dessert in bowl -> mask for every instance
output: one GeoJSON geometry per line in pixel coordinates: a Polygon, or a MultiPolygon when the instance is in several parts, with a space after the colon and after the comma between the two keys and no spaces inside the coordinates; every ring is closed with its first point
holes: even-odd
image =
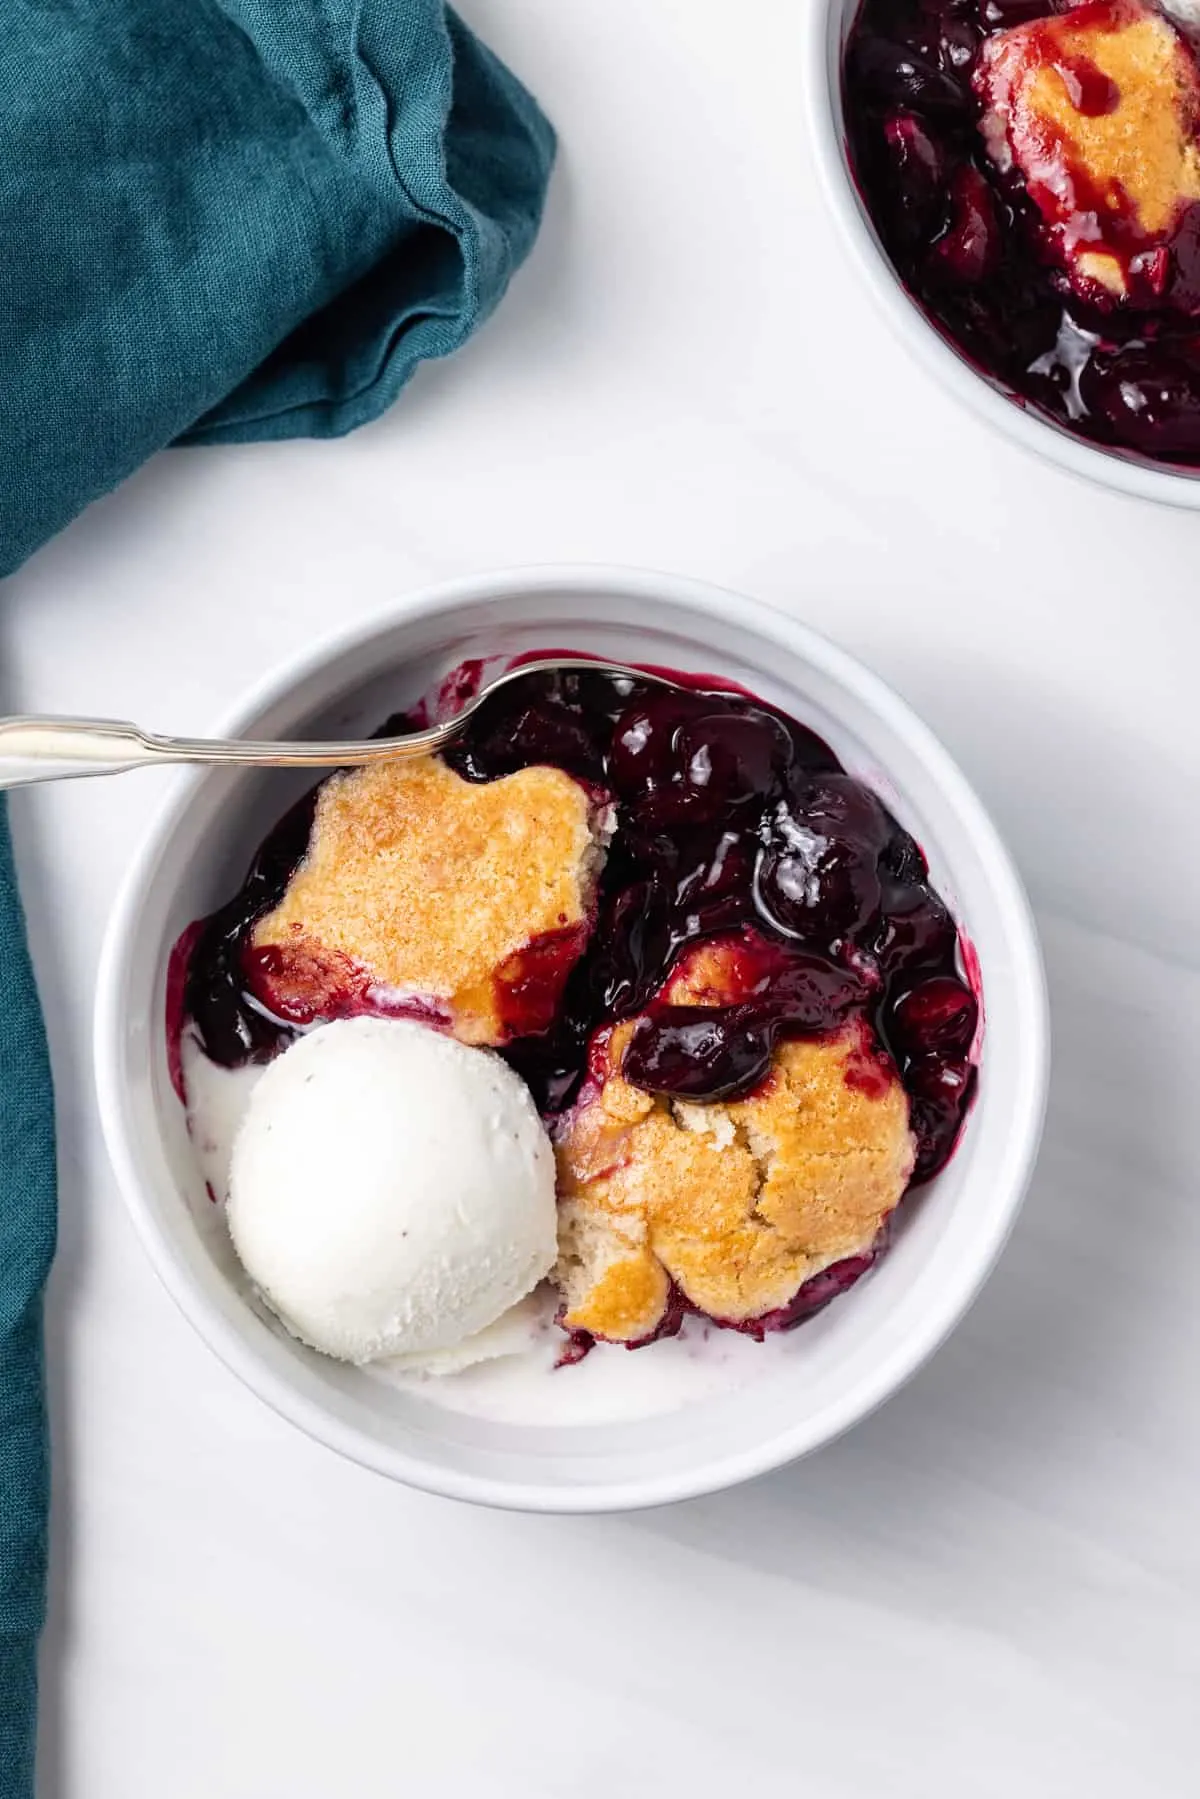
{"type": "Polygon", "coordinates": [[[814,51],[819,147],[832,198],[876,294],[908,341],[964,399],[1026,445],[1084,475],[1150,497],[1194,505],[1200,461],[1200,49],[1200,11],[1187,0],[829,0],[820,12],[814,51]]]}
{"type": "Polygon", "coordinates": [[[647,1503],[727,1483],[815,1446],[879,1400],[943,1335],[985,1272],[1017,1205],[1037,1138],[1046,1028],[1038,957],[1017,881],[977,804],[926,732],[862,670],[788,620],[692,584],[603,572],[500,577],[424,596],[277,683],[240,713],[235,728],[314,733],[374,726],[454,681],[551,647],[679,671],[679,691],[574,674],[518,682],[440,761],[336,775],[307,796],[261,775],[189,779],[131,882],[110,938],[98,1015],[101,1087],[113,1156],[159,1269],[212,1344],[281,1409],[338,1447],[421,1486],[502,1503],[571,1508],[647,1503]]]}

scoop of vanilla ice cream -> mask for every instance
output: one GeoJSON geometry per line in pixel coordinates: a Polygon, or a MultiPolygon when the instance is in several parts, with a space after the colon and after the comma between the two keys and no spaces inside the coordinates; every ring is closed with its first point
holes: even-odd
{"type": "Polygon", "coordinates": [[[496,1322],[546,1275],[556,1258],[555,1170],[551,1145],[526,1087],[499,1057],[407,1020],[364,1017],[329,1023],[300,1038],[265,1069],[251,1097],[233,1148],[227,1215],[234,1246],[253,1283],[290,1332],[318,1351],[358,1364],[396,1356],[440,1356],[496,1322]]]}

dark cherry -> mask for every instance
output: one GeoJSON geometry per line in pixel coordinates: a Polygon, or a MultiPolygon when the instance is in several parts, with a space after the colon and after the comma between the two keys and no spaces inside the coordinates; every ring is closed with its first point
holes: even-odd
{"type": "Polygon", "coordinates": [[[1185,453],[1196,446],[1200,416],[1200,335],[1196,335],[1173,354],[1164,344],[1148,343],[1143,347],[1126,347],[1119,355],[1097,350],[1079,379],[1079,394],[1090,415],[1102,420],[1122,440],[1149,453],[1185,453]],[[1113,377],[1119,363],[1120,379],[1113,377]]]}
{"type": "MultiPolygon", "coordinates": [[[[762,1080],[779,1037],[822,1034],[859,1015],[875,1032],[849,1079],[872,1091],[891,1057],[909,1094],[920,1180],[937,1173],[952,1151],[972,1094],[976,1003],[959,974],[956,925],[930,883],[923,853],[872,792],[845,772],[819,736],[751,696],[683,678],[684,691],[571,671],[516,680],[476,713],[447,760],[468,780],[492,780],[536,761],[559,765],[618,802],[618,824],[599,884],[594,927],[582,958],[567,932],[530,946],[502,973],[500,1001],[514,1040],[502,1050],[548,1118],[571,1105],[588,1073],[590,1049],[603,1025],[637,1016],[622,1070],[646,1090],[699,1101],[744,1095],[762,1080]],[[663,989],[685,946],[716,937],[723,939],[721,1003],[690,1008],[667,1002],[663,989]]],[[[181,937],[171,970],[172,1066],[177,1069],[179,1029],[190,1019],[211,1059],[228,1066],[267,1058],[294,1034],[295,1024],[271,1015],[262,968],[249,943],[255,921],[277,902],[306,849],[315,799],[309,794],[265,840],[241,889],[225,907],[181,937]]],[[[757,1333],[798,1323],[865,1271],[874,1255],[828,1269],[777,1314],[743,1327],[757,1333]]],[[[328,1017],[372,1003],[361,978],[348,969],[342,990],[325,994],[328,1017]]],[[[472,668],[447,689],[469,694],[479,674],[472,668]]],[[[315,996],[329,972],[314,968],[315,996]]]]}
{"type": "Polygon", "coordinates": [[[746,997],[723,1006],[689,1006],[655,1003],[639,1018],[623,1058],[622,1072],[631,1083],[649,1091],[700,1102],[742,1097],[754,1091],[768,1072],[772,1051],[779,1036],[810,1034],[831,1028],[867,1000],[869,989],[861,974],[826,959],[769,948],[753,933],[744,938],[747,950],[746,997]]]}
{"type": "Polygon", "coordinates": [[[803,942],[836,940],[853,932],[878,913],[882,900],[880,861],[897,827],[868,788],[841,772],[812,776],[805,771],[787,799],[776,804],[765,819],[756,893],[761,913],[774,928],[803,942]]]}
{"type": "Polygon", "coordinates": [[[787,731],[770,714],[750,709],[740,713],[726,710],[707,714],[684,725],[678,735],[684,783],[713,797],[721,807],[733,808],[764,801],[791,765],[793,750],[787,731]]]}
{"type": "Polygon", "coordinates": [[[880,919],[870,946],[872,954],[885,974],[900,977],[905,969],[953,967],[958,934],[956,925],[941,899],[924,879],[909,881],[884,881],[880,919]]]}
{"type": "Polygon", "coordinates": [[[638,1020],[623,1059],[622,1070],[627,1080],[645,1090],[699,1102],[730,1098],[758,1087],[769,1069],[774,1032],[766,1021],[738,1008],[662,1006],[638,1020]]]}
{"type": "Polygon", "coordinates": [[[613,789],[620,798],[638,799],[680,782],[683,778],[686,759],[680,744],[681,735],[687,723],[704,715],[705,696],[692,692],[678,692],[651,688],[643,699],[627,708],[616,720],[609,745],[608,774],[613,789]]]}
{"type": "MultiPolygon", "coordinates": [[[[1170,240],[1131,257],[1129,299],[1103,311],[1077,298],[1044,254],[1036,210],[1014,175],[999,173],[984,149],[972,80],[982,43],[997,32],[1070,10],[1072,0],[863,0],[847,44],[843,73],[845,114],[853,171],[879,235],[902,280],[938,328],[992,381],[1083,437],[1135,456],[1200,467],[1200,204],[1184,206],[1170,240]]],[[[1082,112],[1097,117],[1114,108],[1118,97],[1112,81],[1088,59],[1074,58],[1055,65],[1082,112]]],[[[1075,171],[1078,190],[1086,186],[1084,171],[1075,171]]]]}
{"type": "Polygon", "coordinates": [[[963,982],[940,974],[902,994],[891,1002],[887,1029],[891,1041],[907,1055],[966,1056],[974,1039],[978,1018],[978,1006],[975,996],[963,982]]]}
{"type": "Polygon", "coordinates": [[[983,282],[998,266],[1001,255],[1001,218],[989,184],[973,164],[965,164],[956,170],[949,184],[949,216],[944,231],[933,244],[934,254],[947,278],[967,286],[983,282]]]}

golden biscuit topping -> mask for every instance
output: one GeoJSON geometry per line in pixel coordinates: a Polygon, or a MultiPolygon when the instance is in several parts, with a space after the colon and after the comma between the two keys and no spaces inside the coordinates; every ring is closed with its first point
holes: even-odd
{"type": "Polygon", "coordinates": [[[996,34],[984,45],[975,83],[986,108],[983,128],[992,156],[1003,169],[1014,166],[1046,223],[1049,247],[1085,298],[1122,300],[1141,288],[1161,297],[1169,278],[1166,246],[1188,204],[1200,199],[1200,77],[1192,52],[1172,23],[1144,0],[1090,0],[1076,9],[996,34]]]}
{"type": "MultiPolygon", "coordinates": [[[[636,1341],[652,1333],[663,1318],[672,1279],[692,1305],[720,1320],[742,1323],[787,1305],[809,1279],[837,1261],[868,1251],[907,1187],[915,1159],[906,1096],[893,1069],[878,1059],[864,1024],[853,1023],[833,1037],[785,1042],[774,1053],[769,1078],[744,1100],[700,1105],[658,1097],[634,1088],[618,1072],[634,1024],[616,1026],[595,1059],[602,1077],[563,1125],[557,1146],[560,1202],[560,1260],[555,1277],[565,1298],[564,1325],[610,1340],[636,1341]]],[[[672,1003],[688,1003],[685,992],[712,993],[720,949],[673,984],[672,1003]]]]}
{"type": "Polygon", "coordinates": [[[590,797],[570,775],[552,766],[531,766],[491,783],[468,783],[436,757],[377,764],[336,776],[320,789],[307,852],[280,902],[253,930],[247,973],[257,993],[274,1012],[301,1020],[343,1009],[347,990],[383,1009],[415,1003],[443,1019],[464,1042],[491,1045],[548,1025],[566,976],[585,944],[599,858],[590,797]]]}

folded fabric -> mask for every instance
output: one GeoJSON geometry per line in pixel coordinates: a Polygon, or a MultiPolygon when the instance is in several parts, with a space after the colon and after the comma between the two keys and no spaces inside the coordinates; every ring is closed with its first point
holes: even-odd
{"type": "MultiPolygon", "coordinates": [[[[531,98],[438,0],[7,0],[0,37],[0,395],[0,574],[8,572],[81,509],[164,445],[342,433],[379,414],[423,359],[452,352],[494,306],[536,234],[554,149],[552,132],[531,98]]],[[[41,1292],[54,1240],[54,1158],[49,1079],[2,808],[0,812],[0,1799],[29,1799],[32,1789],[36,1638],[44,1599],[46,1476],[41,1364],[41,1292]]]]}
{"type": "Polygon", "coordinates": [[[0,574],[7,573],[79,510],[167,443],[340,434],[375,416],[393,400],[420,360],[452,352],[493,308],[536,234],[554,149],[553,133],[528,93],[438,0],[7,0],[0,40],[0,218],[5,252],[0,285],[0,574]]]}

